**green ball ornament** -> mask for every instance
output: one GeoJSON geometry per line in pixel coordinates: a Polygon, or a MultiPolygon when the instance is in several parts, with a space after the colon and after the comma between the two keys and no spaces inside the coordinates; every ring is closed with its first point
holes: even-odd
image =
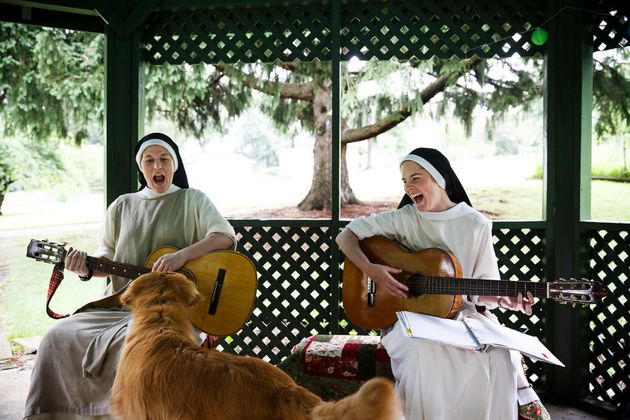
{"type": "Polygon", "coordinates": [[[547,31],[541,28],[537,28],[532,32],[531,39],[534,44],[540,46],[545,44],[548,38],[548,34],[547,31]]]}

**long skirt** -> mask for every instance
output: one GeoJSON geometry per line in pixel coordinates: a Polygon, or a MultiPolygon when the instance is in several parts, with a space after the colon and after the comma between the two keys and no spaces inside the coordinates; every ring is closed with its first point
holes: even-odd
{"type": "MultiPolygon", "coordinates": [[[[504,420],[517,419],[517,381],[518,369],[509,350],[492,348],[484,352],[465,350],[450,346],[441,345],[407,337],[403,333],[400,326],[397,322],[390,331],[383,337],[382,342],[391,358],[392,370],[396,380],[396,388],[403,405],[406,420],[445,420],[465,418],[479,420],[500,419],[504,420]]],[[[494,322],[480,315],[475,315],[489,322],[494,322]]]]}
{"type": "Polygon", "coordinates": [[[110,413],[109,400],[117,365],[122,349],[127,329],[131,319],[130,312],[117,309],[91,309],[58,321],[45,334],[38,349],[25,408],[25,418],[34,419],[107,418],[110,413]]]}
{"type": "MultiPolygon", "coordinates": [[[[38,349],[25,408],[25,418],[32,420],[63,420],[110,419],[110,393],[127,332],[133,322],[131,312],[116,308],[110,309],[89,309],[58,321],[45,334],[38,349]]],[[[202,331],[195,329],[199,345],[205,336],[202,331]]]]}

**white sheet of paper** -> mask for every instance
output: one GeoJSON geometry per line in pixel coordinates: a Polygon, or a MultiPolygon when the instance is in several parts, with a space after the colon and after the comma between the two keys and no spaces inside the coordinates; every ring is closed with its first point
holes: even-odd
{"type": "Polygon", "coordinates": [[[407,311],[399,311],[397,315],[404,334],[409,337],[420,339],[440,344],[455,346],[461,348],[482,351],[488,346],[500,347],[519,351],[534,360],[539,360],[564,367],[563,363],[550,351],[537,338],[489,321],[484,323],[474,318],[465,318],[461,321],[440,318],[407,311]]]}
{"type": "Polygon", "coordinates": [[[409,337],[421,339],[440,344],[446,344],[462,348],[474,350],[479,350],[478,345],[467,331],[466,327],[462,322],[405,311],[396,312],[399,319],[405,335],[409,337]]]}
{"type": "Polygon", "coordinates": [[[467,324],[482,345],[484,344],[511,349],[517,350],[535,360],[539,360],[554,364],[561,366],[565,366],[551,351],[542,344],[538,338],[506,327],[499,324],[491,323],[485,323],[473,318],[464,318],[463,322],[467,324]]]}

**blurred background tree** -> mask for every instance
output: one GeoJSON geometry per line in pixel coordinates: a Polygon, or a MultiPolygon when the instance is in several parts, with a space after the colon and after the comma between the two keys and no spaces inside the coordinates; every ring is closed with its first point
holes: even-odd
{"type": "MultiPolygon", "coordinates": [[[[301,210],[331,209],[332,149],[332,70],[329,62],[308,62],[214,65],[147,66],[145,92],[148,117],[164,117],[195,138],[202,139],[209,130],[225,132],[231,122],[253,105],[272,117],[277,130],[293,135],[305,129],[313,135],[313,176],[308,193],[298,205],[301,210]]],[[[388,131],[422,111],[427,102],[436,103],[435,117],[455,116],[470,133],[474,114],[483,109],[488,117],[488,131],[492,133],[494,125],[514,109],[528,109],[543,93],[543,59],[471,60],[431,60],[414,62],[378,61],[342,63],[341,168],[341,204],[345,205],[359,202],[350,185],[346,162],[346,151],[349,144],[371,139],[388,131]]],[[[36,143],[56,142],[60,139],[79,144],[91,138],[102,138],[104,77],[102,35],[0,22],[0,117],[4,122],[4,135],[22,133],[36,143]]],[[[625,47],[607,58],[594,61],[594,105],[597,118],[595,129],[601,142],[616,134],[623,133],[630,122],[627,98],[630,91],[630,70],[615,63],[626,61],[630,54],[625,47]]],[[[270,142],[261,137],[251,137],[245,143],[241,152],[263,154],[256,159],[274,159],[270,142]]],[[[497,132],[496,149],[499,153],[514,153],[514,145],[497,132]]],[[[16,175],[7,171],[0,179],[15,179],[16,175]]],[[[48,159],[45,154],[36,158],[48,159]]]]}
{"type": "Polygon", "coordinates": [[[0,146],[0,215],[5,195],[10,189],[47,188],[59,182],[66,172],[57,145],[59,139],[80,144],[90,138],[102,137],[104,79],[103,68],[103,36],[89,33],[0,22],[0,120],[2,127],[0,146]]]}

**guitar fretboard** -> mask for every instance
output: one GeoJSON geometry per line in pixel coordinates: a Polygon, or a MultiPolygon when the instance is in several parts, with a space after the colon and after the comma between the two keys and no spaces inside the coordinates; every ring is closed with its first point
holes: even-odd
{"type": "Polygon", "coordinates": [[[488,279],[476,279],[424,276],[417,274],[409,277],[407,283],[411,295],[418,296],[425,294],[439,294],[450,295],[463,294],[485,296],[517,296],[520,291],[525,296],[529,291],[534,296],[540,298],[549,298],[549,287],[548,283],[542,283],[527,281],[511,281],[488,279]]]}
{"type": "Polygon", "coordinates": [[[87,267],[94,270],[109,274],[111,274],[125,278],[134,279],[141,275],[151,271],[150,268],[115,262],[107,259],[91,257],[88,256],[86,262],[87,267]]]}

